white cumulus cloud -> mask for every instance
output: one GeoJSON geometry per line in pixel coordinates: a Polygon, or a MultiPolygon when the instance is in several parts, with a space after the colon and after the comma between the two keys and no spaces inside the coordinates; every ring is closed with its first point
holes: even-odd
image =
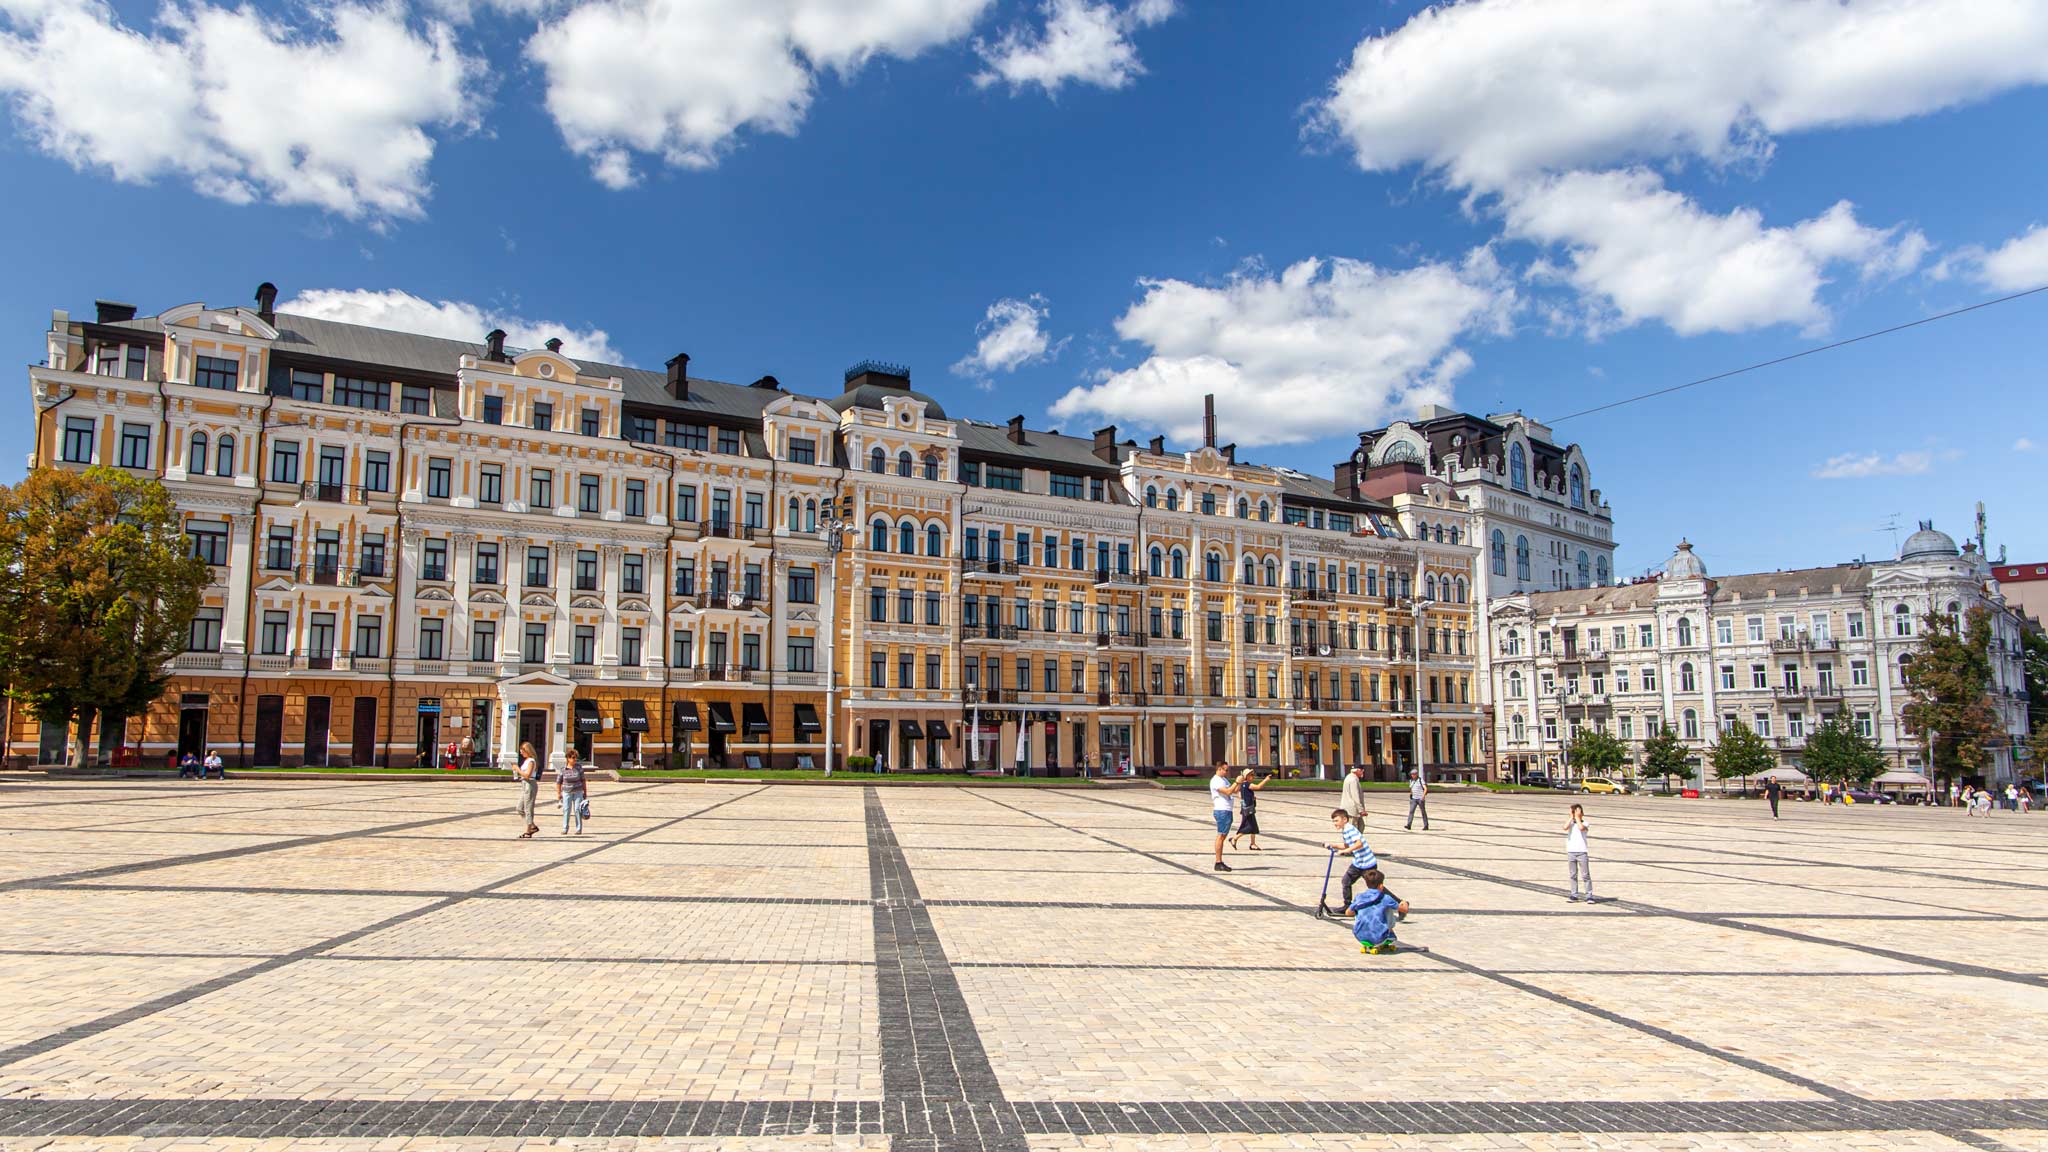
{"type": "Polygon", "coordinates": [[[2037,446],[2030,438],[2024,437],[2020,437],[2013,442],[2012,450],[2016,452],[2030,452],[2035,450],[2037,446]]]}
{"type": "Polygon", "coordinates": [[[1876,452],[1864,453],[1849,453],[1833,456],[1812,470],[1811,475],[1821,479],[1861,479],[1890,476],[1910,476],[1923,475],[1931,471],[1933,463],[1933,453],[1925,451],[1905,451],[1888,457],[1876,452]]]}
{"type": "Polygon", "coordinates": [[[2048,7],[2035,0],[1659,0],[1655,3],[1615,3],[1610,0],[1470,0],[1427,8],[1392,32],[1363,39],[1318,110],[1317,122],[1338,136],[1365,170],[1392,171],[1417,163],[1457,187],[1490,192],[1537,173],[1673,157],[1697,157],[1718,164],[1762,159],[1778,135],[1835,126],[1891,122],[1982,99],[2015,87],[2048,83],[2048,7]]]}
{"type": "Polygon", "coordinates": [[[615,189],[634,183],[633,155],[653,154],[674,167],[714,167],[742,130],[793,134],[804,119],[820,72],[851,76],[877,55],[906,59],[967,35],[994,0],[585,0],[537,30],[525,52],[544,72],[546,106],[570,148],[590,160],[597,180],[615,189]]]}
{"type": "Polygon", "coordinates": [[[508,347],[539,348],[551,337],[563,339],[563,354],[584,363],[619,364],[624,363],[603,329],[568,325],[544,319],[529,319],[505,311],[456,300],[430,301],[400,290],[313,289],[299,293],[278,305],[278,312],[478,343],[494,328],[506,331],[508,347]]]}
{"type": "Polygon", "coordinates": [[[1551,270],[1578,291],[1587,304],[1586,323],[1595,330],[1656,319],[1684,336],[1711,331],[1737,332],[1785,322],[1813,330],[1825,326],[1829,314],[1819,295],[1831,268],[1847,267],[1862,279],[1890,279],[1917,267],[1928,246],[1919,232],[1900,228],[1878,229],[1858,223],[1852,205],[1841,201],[1819,215],[1790,225],[1768,226],[1754,209],[1738,209],[1724,215],[1708,212],[1645,169],[1572,173],[1527,182],[1502,196],[1501,209],[1507,234],[1561,250],[1564,263],[1551,270]]]}
{"type": "Polygon", "coordinates": [[[82,170],[100,170],[125,183],[182,178],[202,193],[240,204],[260,200],[316,207],[351,219],[419,217],[430,190],[427,170],[436,146],[434,131],[462,131],[474,123],[478,63],[462,55],[445,23],[413,24],[398,4],[313,4],[304,24],[290,24],[249,7],[169,4],[148,33],[128,26],[100,0],[21,0],[0,4],[0,93],[11,105],[18,129],[38,147],[82,170]]]}
{"type": "Polygon", "coordinates": [[[1042,6],[1045,27],[1037,33],[1022,27],[1007,28],[994,42],[975,45],[986,66],[973,80],[979,88],[1005,83],[1013,92],[1035,85],[1054,96],[1068,82],[1114,90],[1124,87],[1144,71],[1130,33],[1162,22],[1175,13],[1174,0],[1138,0],[1124,7],[1098,0],[1047,0],[1042,6]]]}
{"type": "Polygon", "coordinates": [[[974,350],[951,367],[955,373],[968,376],[986,376],[999,372],[1013,372],[1018,368],[1054,357],[1068,343],[1065,337],[1055,342],[1043,328],[1050,311],[1043,296],[1034,295],[1025,299],[1003,298],[990,305],[976,329],[978,339],[974,350]]]}
{"type": "Polygon", "coordinates": [[[1987,287],[2003,292],[2017,292],[2048,285],[2048,226],[2037,224],[1992,250],[1974,246],[1958,249],[1931,272],[1938,279],[1946,279],[1959,273],[1987,287]]]}
{"type": "Polygon", "coordinates": [[[1249,265],[1218,286],[1168,279],[1141,281],[1145,294],[1115,322],[1119,338],[1147,345],[1149,356],[1135,367],[1105,372],[1096,382],[1072,389],[1053,405],[1052,414],[1061,419],[1099,418],[1159,429],[1180,441],[1195,440],[1201,433],[1202,396],[1216,394],[1221,436],[1253,446],[1327,437],[1334,427],[1369,427],[1427,401],[1449,403],[1455,380],[1473,364],[1460,339],[1505,331],[1517,297],[1488,250],[1481,247],[1456,263],[1429,262],[1393,271],[1352,259],[1305,259],[1276,275],[1249,265]]]}

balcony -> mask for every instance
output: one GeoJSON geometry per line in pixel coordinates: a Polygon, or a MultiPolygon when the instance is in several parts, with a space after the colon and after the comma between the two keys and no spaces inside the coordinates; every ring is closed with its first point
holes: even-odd
{"type": "Polygon", "coordinates": [[[1100,631],[1096,633],[1096,644],[1097,648],[1122,647],[1131,647],[1144,648],[1149,646],[1149,639],[1144,633],[1100,631]]]}
{"type": "Polygon", "coordinates": [[[1561,658],[1563,662],[1586,664],[1606,664],[1609,660],[1608,653],[1603,650],[1591,649],[1575,649],[1567,648],[1561,658]]]}
{"type": "Polygon", "coordinates": [[[344,577],[346,581],[357,584],[367,581],[386,579],[389,574],[385,564],[380,563],[360,565],[344,577]]]}
{"type": "Polygon", "coordinates": [[[971,685],[963,690],[963,702],[970,705],[999,703],[1004,699],[1002,687],[995,685],[985,686],[971,685]]]}
{"type": "Polygon", "coordinates": [[[737,665],[710,664],[680,668],[676,670],[675,679],[702,682],[724,682],[751,683],[757,674],[756,670],[737,665]]]}
{"type": "Polygon", "coordinates": [[[342,582],[342,572],[337,559],[318,559],[299,568],[296,579],[301,583],[324,586],[340,586],[342,582]]]}
{"type": "Polygon", "coordinates": [[[1018,630],[1014,625],[991,624],[979,624],[964,627],[962,637],[965,642],[1015,642],[1018,638],[1018,630]]]}
{"type": "Polygon", "coordinates": [[[1018,574],[1018,563],[1014,560],[970,558],[963,560],[963,575],[968,577],[991,578],[1015,578],[1018,574]]]}
{"type": "Polygon", "coordinates": [[[179,672],[196,671],[219,671],[225,667],[225,658],[221,652],[189,651],[176,654],[170,662],[172,668],[179,672]]]}
{"type": "Polygon", "coordinates": [[[715,520],[701,521],[698,525],[700,538],[717,539],[737,539],[751,542],[755,540],[760,530],[753,526],[737,524],[727,520],[715,520]]]}
{"type": "Polygon", "coordinates": [[[1148,584],[1149,578],[1142,572],[1118,571],[1098,568],[1095,573],[1095,586],[1099,588],[1110,587],[1142,587],[1148,584]]]}
{"type": "Polygon", "coordinates": [[[750,611],[760,608],[765,598],[740,591],[714,589],[697,593],[686,599],[688,603],[701,610],[717,610],[750,611]]]}
{"type": "Polygon", "coordinates": [[[419,571],[418,578],[421,582],[437,583],[444,583],[448,581],[448,572],[445,566],[437,565],[423,565],[419,571]]]}
{"type": "Polygon", "coordinates": [[[1781,637],[1771,640],[1770,647],[1774,653],[1794,653],[1803,651],[1831,652],[1837,650],[1837,643],[1831,638],[1824,637],[1818,638],[1803,635],[1791,638],[1781,637]]]}
{"type": "Polygon", "coordinates": [[[300,485],[300,501],[363,505],[368,503],[369,490],[357,485],[316,481],[307,481],[300,485]]]}
{"type": "Polygon", "coordinates": [[[1287,589],[1295,600],[1310,602],[1336,602],[1337,596],[1335,589],[1291,587],[1287,589]]]}

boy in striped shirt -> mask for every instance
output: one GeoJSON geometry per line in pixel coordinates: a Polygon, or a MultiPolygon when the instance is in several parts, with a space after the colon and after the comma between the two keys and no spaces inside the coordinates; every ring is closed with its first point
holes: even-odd
{"type": "MultiPolygon", "coordinates": [[[[1352,862],[1342,878],[1343,908],[1348,910],[1352,904],[1354,887],[1370,870],[1379,868],[1377,857],[1365,839],[1358,825],[1343,808],[1333,809],[1330,817],[1334,827],[1339,831],[1341,843],[1326,844],[1326,849],[1335,852],[1342,851],[1350,853],[1352,862]]],[[[1389,891],[1385,894],[1397,903],[1399,916],[1406,917],[1408,905],[1389,891]]],[[[1335,915],[1325,906],[1322,910],[1325,915],[1335,915]]]]}

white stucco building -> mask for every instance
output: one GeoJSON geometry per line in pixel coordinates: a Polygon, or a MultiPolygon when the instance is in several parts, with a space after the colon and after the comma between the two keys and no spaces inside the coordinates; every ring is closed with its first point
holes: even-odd
{"type": "MultiPolygon", "coordinates": [[[[1929,613],[1991,609],[1995,705],[2013,740],[2024,739],[2026,698],[2019,649],[2019,619],[2007,609],[1982,555],[1923,523],[1892,561],[1713,578],[1690,544],[1682,542],[1659,577],[1617,587],[1518,593],[1495,598],[1488,606],[1493,739],[1504,779],[1531,769],[1563,771],[1561,746],[1586,724],[1613,732],[1636,752],[1659,725],[1674,725],[1698,764],[1721,726],[1748,724],[1796,768],[1808,733],[1831,716],[1875,741],[1895,767],[1920,770],[1925,746],[1900,720],[1907,698],[1904,676],[1929,613]]],[[[2013,776],[2011,749],[2000,748],[1985,775],[1990,783],[2013,776]]]]}

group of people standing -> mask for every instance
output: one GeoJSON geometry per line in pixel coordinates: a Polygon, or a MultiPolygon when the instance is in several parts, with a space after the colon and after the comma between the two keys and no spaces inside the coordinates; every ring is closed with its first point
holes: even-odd
{"type": "Polygon", "coordinates": [[[1966,784],[1959,787],[1951,783],[1951,805],[1961,804],[1966,810],[1966,814],[1976,816],[1988,816],[1994,807],[2021,813],[2030,812],[2032,805],[2032,798],[2029,791],[2010,783],[2005,787],[2002,798],[1994,789],[1982,789],[1966,784]]]}
{"type": "MultiPolygon", "coordinates": [[[[576,749],[570,748],[564,754],[564,763],[554,773],[562,819],[562,835],[582,835],[585,821],[590,815],[587,773],[576,749]]],[[[515,782],[520,792],[516,810],[526,826],[518,838],[530,838],[540,831],[535,819],[538,794],[544,770],[538,759],[537,750],[531,742],[523,742],[519,749],[520,760],[515,770],[515,782]]]]}

